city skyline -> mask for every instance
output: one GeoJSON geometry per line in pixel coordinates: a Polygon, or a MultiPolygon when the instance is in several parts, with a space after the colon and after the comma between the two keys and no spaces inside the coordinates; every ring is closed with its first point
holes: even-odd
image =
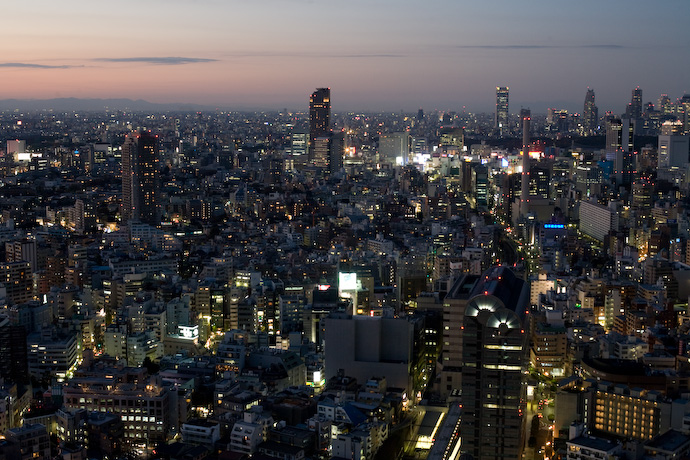
{"type": "Polygon", "coordinates": [[[681,57],[690,41],[684,27],[683,2],[672,0],[656,6],[637,1],[556,5],[541,1],[528,7],[503,1],[489,6],[437,1],[423,8],[414,2],[351,3],[286,1],[248,2],[149,2],[143,5],[126,2],[117,10],[76,0],[56,4],[45,2],[41,8],[17,3],[8,6],[7,35],[14,38],[0,66],[5,84],[0,98],[43,99],[60,97],[145,99],[152,102],[201,104],[233,109],[304,109],[304,94],[325,85],[334,89],[333,110],[461,110],[493,112],[496,85],[511,87],[511,114],[526,106],[541,114],[549,106],[582,112],[582,95],[588,87],[596,91],[600,112],[623,113],[633,87],[643,88],[646,103],[666,92],[674,101],[688,91],[689,63],[681,57]]]}

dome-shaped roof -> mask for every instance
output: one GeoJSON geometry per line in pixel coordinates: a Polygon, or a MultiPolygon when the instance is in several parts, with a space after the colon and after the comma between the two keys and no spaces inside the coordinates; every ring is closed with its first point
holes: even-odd
{"type": "Polygon", "coordinates": [[[491,295],[482,295],[472,298],[466,307],[465,315],[474,317],[478,316],[481,311],[485,311],[494,312],[505,307],[499,299],[491,295]]]}
{"type": "Polygon", "coordinates": [[[492,316],[488,318],[486,325],[489,327],[499,329],[497,328],[517,329],[521,329],[521,324],[519,319],[515,313],[507,309],[500,309],[495,312],[492,316]]]}

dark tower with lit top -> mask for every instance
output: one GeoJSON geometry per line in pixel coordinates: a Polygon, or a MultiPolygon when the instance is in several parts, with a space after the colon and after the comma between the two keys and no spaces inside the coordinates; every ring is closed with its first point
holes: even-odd
{"type": "Polygon", "coordinates": [[[525,216],[529,211],[529,190],[530,172],[529,153],[530,135],[531,113],[530,109],[522,109],[520,115],[523,138],[522,142],[523,146],[521,186],[521,192],[520,215],[525,216]]]}
{"type": "Polygon", "coordinates": [[[496,87],[496,104],[495,127],[501,136],[505,135],[509,130],[509,87],[496,87]]]}
{"type": "Polygon", "coordinates": [[[318,88],[310,95],[310,137],[309,141],[310,149],[309,155],[310,159],[314,159],[315,140],[319,138],[328,137],[331,131],[330,120],[331,113],[330,88],[318,88]]]}

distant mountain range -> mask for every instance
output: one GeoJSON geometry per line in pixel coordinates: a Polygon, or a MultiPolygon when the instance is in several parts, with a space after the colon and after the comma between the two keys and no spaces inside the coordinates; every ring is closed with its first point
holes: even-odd
{"type": "Polygon", "coordinates": [[[15,110],[33,111],[40,110],[75,111],[102,111],[107,109],[112,110],[135,111],[180,111],[213,110],[212,107],[194,104],[178,103],[165,103],[167,104],[154,103],[139,99],[135,100],[122,98],[104,99],[58,98],[52,99],[8,99],[0,100],[0,111],[15,110]]]}

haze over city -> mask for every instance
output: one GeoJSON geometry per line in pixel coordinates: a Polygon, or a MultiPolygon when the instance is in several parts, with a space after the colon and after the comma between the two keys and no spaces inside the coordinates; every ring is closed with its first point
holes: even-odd
{"type": "Polygon", "coordinates": [[[470,2],[455,1],[173,0],[34,2],[6,2],[0,90],[0,459],[98,460],[677,460],[690,458],[690,113],[688,1],[470,2]]]}
{"type": "Polygon", "coordinates": [[[40,99],[62,97],[144,99],[151,102],[202,104],[234,109],[304,109],[304,94],[318,86],[335,87],[333,110],[453,110],[492,111],[496,85],[511,87],[511,108],[527,107],[542,113],[552,106],[581,111],[582,95],[587,87],[595,88],[601,110],[619,112],[628,101],[630,88],[641,86],[650,101],[665,92],[675,100],[687,92],[690,63],[685,57],[690,40],[687,27],[688,9],[685,0],[657,2],[630,1],[532,2],[376,1],[228,1],[162,1],[108,3],[73,1],[10,2],[6,7],[5,42],[0,70],[4,84],[0,98],[40,99]]]}

